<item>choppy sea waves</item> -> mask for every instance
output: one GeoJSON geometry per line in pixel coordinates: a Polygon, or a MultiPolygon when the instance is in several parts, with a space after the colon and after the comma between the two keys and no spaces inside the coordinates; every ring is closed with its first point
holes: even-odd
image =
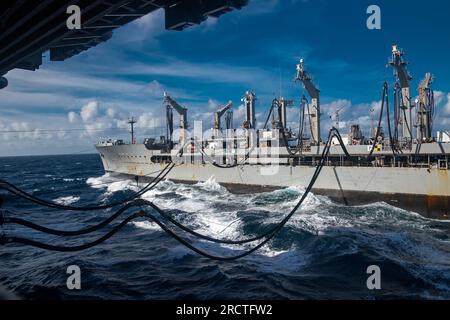
{"type": "MultiPolygon", "coordinates": [[[[310,194],[302,206],[279,234],[265,246],[253,254],[237,261],[223,262],[212,261],[189,250],[167,235],[154,223],[142,219],[131,222],[111,239],[91,249],[76,253],[58,253],[13,244],[0,247],[0,283],[23,298],[78,299],[277,299],[450,299],[450,222],[427,219],[413,212],[402,210],[381,202],[357,207],[348,207],[331,202],[327,197],[310,194]],[[66,267],[77,264],[82,270],[82,290],[68,290],[66,286],[66,267]],[[379,265],[381,272],[381,290],[368,290],[366,268],[371,265],[379,265]]],[[[217,184],[212,176],[208,181],[190,185],[165,180],[143,196],[168,212],[179,221],[205,235],[229,239],[245,239],[259,234],[281,221],[305,192],[297,186],[264,193],[246,194],[234,194],[217,184]]],[[[123,198],[142,188],[135,181],[104,174],[98,155],[59,156],[0,158],[0,176],[31,192],[36,196],[67,205],[84,205],[94,203],[107,203],[123,198]]],[[[72,230],[98,223],[113,213],[114,209],[97,212],[70,212],[40,207],[0,191],[4,207],[20,217],[54,228],[72,230]]],[[[101,230],[90,235],[76,238],[66,238],[44,235],[18,226],[4,225],[5,234],[23,236],[52,244],[75,245],[91,241],[103,235],[107,230],[101,230]]],[[[238,254],[253,246],[222,245],[188,237],[193,245],[212,254],[225,256],[238,254]]]]}

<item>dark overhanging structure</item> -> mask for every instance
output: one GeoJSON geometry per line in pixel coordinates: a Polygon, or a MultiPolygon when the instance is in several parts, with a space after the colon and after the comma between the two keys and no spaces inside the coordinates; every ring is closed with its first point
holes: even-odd
{"type": "Polygon", "coordinates": [[[113,30],[161,8],[165,11],[165,29],[181,31],[190,26],[201,23],[210,16],[216,17],[235,9],[240,9],[248,4],[248,0],[111,0],[107,1],[87,0],[68,1],[44,0],[38,2],[31,0],[15,0],[0,4],[0,89],[7,86],[8,82],[4,75],[9,71],[16,68],[34,71],[42,64],[42,53],[49,51],[51,61],[63,61],[93,47],[111,38],[113,30]],[[66,9],[71,5],[77,5],[81,11],[81,30],[69,30],[65,24],[69,16],[66,9]]]}

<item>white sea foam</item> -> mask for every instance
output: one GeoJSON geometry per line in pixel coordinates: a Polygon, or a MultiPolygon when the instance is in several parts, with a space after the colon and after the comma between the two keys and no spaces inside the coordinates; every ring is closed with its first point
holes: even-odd
{"type": "Polygon", "coordinates": [[[147,230],[160,230],[160,228],[156,223],[148,221],[132,221],[131,224],[133,224],[135,227],[147,230]]]}
{"type": "Polygon", "coordinates": [[[85,179],[81,178],[63,178],[63,181],[66,182],[81,181],[85,179]]]}
{"type": "Polygon", "coordinates": [[[79,201],[80,199],[80,197],[76,196],[63,196],[65,197],[60,197],[54,200],[56,203],[64,205],[69,205],[79,201]]]}
{"type": "Polygon", "coordinates": [[[211,176],[207,181],[203,182],[199,182],[195,185],[202,188],[207,191],[209,191],[222,192],[227,193],[227,192],[226,188],[225,188],[218,183],[217,182],[214,176],[211,176]]]}
{"type": "Polygon", "coordinates": [[[107,188],[108,184],[118,180],[116,178],[112,176],[108,173],[105,174],[99,177],[91,177],[86,180],[86,184],[93,188],[99,189],[106,188],[107,188]]]}

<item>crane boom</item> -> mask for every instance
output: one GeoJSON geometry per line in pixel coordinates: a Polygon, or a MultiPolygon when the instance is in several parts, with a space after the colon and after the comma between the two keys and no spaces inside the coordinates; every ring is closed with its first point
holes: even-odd
{"type": "Polygon", "coordinates": [[[419,96],[417,102],[417,140],[421,142],[426,141],[430,141],[432,136],[432,117],[434,105],[433,104],[434,97],[433,96],[433,92],[430,87],[433,81],[433,75],[430,73],[426,73],[425,77],[420,83],[418,88],[419,96]]]}
{"type": "Polygon", "coordinates": [[[164,100],[167,106],[171,107],[171,108],[175,109],[180,116],[180,128],[183,129],[187,129],[188,125],[187,120],[187,108],[184,107],[179,104],[172,98],[166,93],[164,93],[164,100]]]}
{"type": "Polygon", "coordinates": [[[412,79],[406,67],[408,63],[403,59],[404,53],[403,51],[398,49],[397,45],[393,45],[392,50],[392,57],[389,63],[395,70],[395,74],[399,82],[401,89],[402,95],[401,108],[404,112],[400,112],[399,122],[401,123],[402,127],[402,135],[405,140],[412,141],[412,132],[411,128],[412,120],[412,113],[411,94],[410,83],[412,79]]]}
{"type": "Polygon", "coordinates": [[[247,129],[256,129],[256,119],[255,106],[256,96],[253,92],[249,91],[246,91],[244,98],[243,97],[241,101],[245,102],[244,103],[244,107],[246,112],[246,116],[245,120],[243,124],[243,127],[247,129]]]}
{"type": "Polygon", "coordinates": [[[179,104],[164,91],[164,102],[166,106],[167,117],[168,133],[168,138],[170,142],[172,140],[173,130],[173,117],[172,110],[174,109],[179,114],[180,118],[180,130],[181,128],[180,139],[181,143],[184,144],[184,130],[188,128],[187,117],[187,109],[179,104]]]}
{"type": "Polygon", "coordinates": [[[312,135],[311,140],[312,144],[319,145],[320,141],[320,95],[320,91],[314,84],[309,74],[305,71],[304,66],[304,60],[300,58],[300,62],[296,68],[297,71],[296,80],[302,82],[304,87],[310,96],[311,98],[311,105],[312,107],[310,112],[311,120],[311,131],[312,135]]]}
{"type": "Polygon", "coordinates": [[[218,110],[214,113],[214,128],[217,129],[221,129],[221,119],[224,114],[232,107],[232,103],[230,100],[226,105],[218,110]]]}

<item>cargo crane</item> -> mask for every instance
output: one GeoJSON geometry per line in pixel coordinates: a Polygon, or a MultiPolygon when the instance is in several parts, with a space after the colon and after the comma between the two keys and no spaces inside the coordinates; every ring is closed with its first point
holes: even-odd
{"type": "Polygon", "coordinates": [[[281,98],[278,103],[279,113],[278,111],[279,117],[279,127],[284,130],[286,131],[287,127],[287,107],[292,106],[294,105],[293,100],[287,100],[282,97],[281,98]]]}
{"type": "Polygon", "coordinates": [[[412,113],[411,94],[410,83],[412,79],[406,67],[408,63],[403,59],[404,53],[403,51],[398,49],[397,45],[392,45],[392,57],[389,63],[394,69],[395,74],[400,86],[401,92],[401,97],[400,102],[398,120],[397,118],[398,123],[394,124],[396,128],[400,124],[402,128],[402,138],[408,142],[412,142],[412,131],[411,127],[412,121],[412,113]]]}
{"type": "Polygon", "coordinates": [[[295,80],[302,82],[304,87],[310,96],[311,98],[311,107],[309,115],[310,117],[311,135],[311,145],[320,145],[320,103],[319,99],[320,95],[320,90],[313,84],[312,79],[309,74],[305,71],[304,66],[304,60],[300,58],[300,63],[296,67],[297,72],[295,80]]]}
{"type": "Polygon", "coordinates": [[[232,102],[230,100],[226,105],[218,110],[214,113],[214,129],[219,130],[221,130],[221,119],[225,114],[225,119],[226,129],[231,129],[232,125],[233,112],[230,110],[232,106],[232,102]]]}
{"type": "Polygon", "coordinates": [[[171,145],[173,136],[173,108],[179,114],[180,118],[180,142],[183,146],[184,142],[184,130],[188,128],[187,117],[187,109],[179,104],[164,91],[164,102],[166,107],[167,129],[167,140],[171,145]]]}
{"type": "Polygon", "coordinates": [[[270,108],[268,117],[264,126],[264,128],[266,128],[268,121],[271,116],[272,120],[272,128],[275,129],[283,129],[285,132],[287,128],[287,115],[286,117],[287,111],[287,107],[293,106],[293,100],[286,100],[286,99],[282,97],[279,99],[274,99],[270,108]]]}
{"type": "Polygon", "coordinates": [[[230,110],[225,113],[225,121],[226,129],[232,129],[233,127],[233,112],[234,111],[230,110]]]}
{"type": "Polygon", "coordinates": [[[420,82],[418,90],[420,95],[416,101],[417,115],[416,119],[417,125],[417,140],[419,143],[426,142],[430,142],[432,138],[432,130],[434,107],[434,92],[430,87],[433,81],[433,75],[430,73],[426,73],[424,79],[420,82]]]}
{"type": "Polygon", "coordinates": [[[246,118],[243,123],[243,128],[248,129],[256,129],[256,121],[255,106],[256,96],[253,92],[249,91],[248,90],[245,94],[244,98],[241,99],[242,102],[244,102],[244,106],[246,113],[246,118]]]}

